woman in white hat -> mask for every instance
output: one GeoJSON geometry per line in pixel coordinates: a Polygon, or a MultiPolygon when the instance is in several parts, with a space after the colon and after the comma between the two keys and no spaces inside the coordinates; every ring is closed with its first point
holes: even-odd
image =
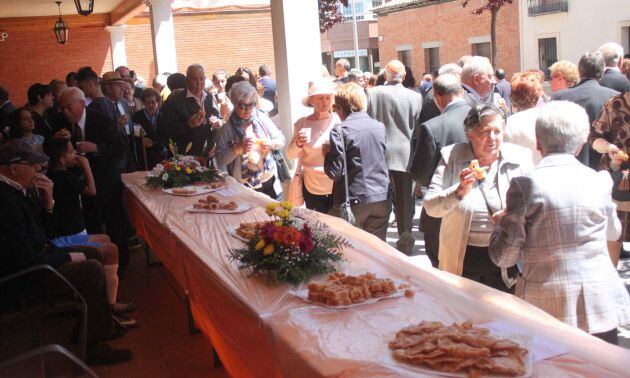
{"type": "Polygon", "coordinates": [[[313,114],[300,119],[295,123],[292,140],[286,148],[287,159],[298,159],[298,165],[295,176],[291,184],[289,200],[299,205],[303,201],[307,208],[327,214],[332,205],[332,192],[333,182],[324,172],[324,154],[322,150],[322,146],[329,143],[329,134],[333,126],[341,122],[336,114],[332,110],[336,85],[329,80],[319,79],[309,85],[308,96],[303,99],[303,105],[313,108],[313,114]]]}

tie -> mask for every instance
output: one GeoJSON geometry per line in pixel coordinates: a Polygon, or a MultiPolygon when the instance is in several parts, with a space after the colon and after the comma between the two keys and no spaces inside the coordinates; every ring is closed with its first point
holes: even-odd
{"type": "Polygon", "coordinates": [[[74,130],[75,130],[74,134],[78,141],[85,141],[83,131],[80,126],[76,123],[74,125],[74,130]]]}

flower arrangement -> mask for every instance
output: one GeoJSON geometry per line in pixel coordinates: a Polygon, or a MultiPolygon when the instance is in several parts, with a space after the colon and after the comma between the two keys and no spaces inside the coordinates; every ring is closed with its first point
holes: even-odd
{"type": "Polygon", "coordinates": [[[274,219],[267,222],[260,228],[260,232],[242,248],[230,250],[228,257],[239,262],[239,269],[249,269],[253,273],[268,273],[277,281],[283,281],[295,285],[305,281],[314,275],[336,271],[333,264],[343,260],[342,249],[349,245],[347,241],[327,231],[324,225],[317,223],[312,226],[306,223],[301,226],[297,225],[292,215],[292,205],[288,202],[274,202],[266,207],[266,213],[274,219]]]}
{"type": "MultiPolygon", "coordinates": [[[[174,156],[158,164],[149,173],[147,179],[146,186],[150,188],[162,187],[166,188],[181,187],[189,185],[199,181],[204,182],[211,182],[216,180],[217,176],[217,170],[209,167],[209,160],[204,157],[206,155],[200,156],[180,155],[175,144],[171,141],[169,148],[174,156]]],[[[186,152],[191,149],[192,144],[190,142],[186,148],[186,152]]]]}

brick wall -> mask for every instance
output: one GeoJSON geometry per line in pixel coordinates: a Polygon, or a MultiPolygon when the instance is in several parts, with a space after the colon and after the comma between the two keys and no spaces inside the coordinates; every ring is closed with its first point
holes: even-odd
{"type": "MultiPolygon", "coordinates": [[[[380,61],[383,67],[391,60],[397,58],[396,46],[411,45],[411,66],[417,80],[425,70],[425,55],[421,44],[431,42],[442,42],[439,49],[440,65],[452,62],[457,62],[462,55],[471,55],[471,46],[468,37],[490,36],[490,12],[485,12],[480,16],[471,14],[471,10],[480,4],[480,0],[475,0],[467,8],[463,8],[460,1],[448,1],[428,6],[403,10],[378,17],[379,34],[383,36],[383,41],[379,42],[380,61]]],[[[497,21],[498,66],[506,71],[508,79],[515,72],[519,71],[519,5],[517,0],[511,5],[506,5],[500,10],[497,21]]]]}
{"type": "Polygon", "coordinates": [[[110,39],[108,32],[101,27],[97,28],[74,28],[70,24],[69,39],[66,45],[57,44],[53,30],[18,31],[9,31],[9,38],[0,44],[0,84],[8,88],[12,102],[17,106],[25,105],[27,98],[26,94],[29,86],[36,82],[46,83],[55,78],[64,80],[67,73],[86,65],[91,66],[98,74],[111,69],[110,39]]]}
{"type": "MultiPolygon", "coordinates": [[[[222,68],[233,74],[239,66],[246,66],[256,73],[260,65],[267,64],[275,75],[272,29],[270,11],[245,13],[219,14],[175,15],[174,20],[178,69],[183,74],[189,64],[196,63],[203,65],[209,78],[214,70],[222,68]]],[[[151,29],[148,17],[137,17],[128,24],[125,30],[125,41],[128,65],[149,82],[155,77],[151,40],[151,29]]]]}

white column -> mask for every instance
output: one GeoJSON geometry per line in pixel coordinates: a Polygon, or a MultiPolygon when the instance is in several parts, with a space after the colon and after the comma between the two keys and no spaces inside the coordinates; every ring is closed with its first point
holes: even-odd
{"type": "Polygon", "coordinates": [[[155,69],[156,75],[164,72],[168,72],[172,73],[177,72],[177,64],[173,18],[171,7],[173,0],[147,0],[150,8],[152,37],[155,69]]]}
{"type": "Polygon", "coordinates": [[[279,106],[280,126],[287,140],[291,137],[293,123],[299,118],[311,112],[309,108],[304,107],[301,102],[303,97],[307,94],[308,82],[321,78],[321,43],[320,38],[318,4],[317,0],[271,0],[271,8],[276,77],[279,106]]]}
{"type": "Polygon", "coordinates": [[[107,26],[106,29],[110,35],[110,41],[112,60],[113,69],[120,66],[127,66],[126,48],[125,46],[124,31],[125,25],[119,25],[117,26],[107,26]]]}

